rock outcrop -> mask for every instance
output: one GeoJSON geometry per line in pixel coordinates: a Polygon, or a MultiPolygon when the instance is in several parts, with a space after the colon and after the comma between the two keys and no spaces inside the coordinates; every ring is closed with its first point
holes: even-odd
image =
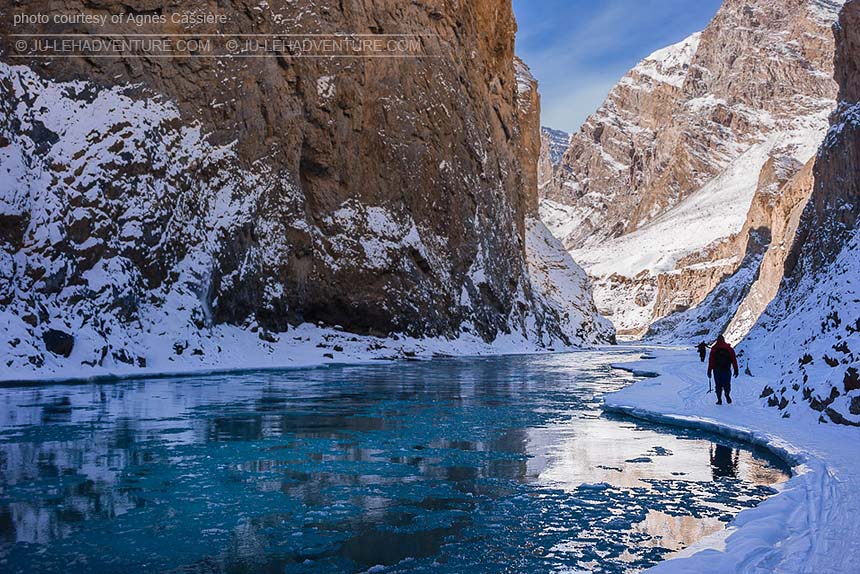
{"type": "MultiPolygon", "coordinates": [[[[601,107],[574,137],[550,184],[542,188],[541,216],[597,282],[595,297],[601,310],[611,315],[620,332],[638,336],[659,318],[697,306],[723,279],[731,276],[746,259],[747,237],[756,220],[770,219],[763,211],[784,209],[774,201],[780,186],[797,175],[814,154],[828,126],[827,117],[835,106],[836,84],[832,78],[833,37],[830,28],[842,3],[798,0],[740,2],[727,0],[705,30],[646,58],[615,86],[601,107]],[[622,292],[612,291],[619,284],[627,285],[622,292]]],[[[769,287],[756,293],[766,299],[774,290],[769,279],[769,287]]]]}
{"type": "MultiPolygon", "coordinates": [[[[406,58],[303,58],[286,50],[263,58],[150,58],[138,53],[109,58],[14,58],[9,18],[0,23],[0,140],[2,243],[0,259],[4,362],[8,369],[40,368],[55,358],[45,355],[42,334],[54,329],[75,334],[70,362],[89,365],[146,364],[148,341],[169,339],[176,355],[218,353],[206,345],[206,329],[226,324],[255,333],[283,332],[304,321],[336,326],[358,334],[454,338],[467,331],[488,341],[510,333],[550,345],[592,342],[605,336],[596,316],[572,329],[533,287],[527,257],[527,219],[536,215],[539,144],[539,103],[534,82],[518,73],[513,51],[516,26],[509,0],[439,1],[417,3],[378,2],[371,6],[274,2],[252,9],[237,1],[217,5],[227,24],[188,27],[172,22],[110,25],[30,26],[28,33],[180,35],[186,33],[259,34],[332,33],[421,35],[422,54],[406,58]]],[[[44,9],[92,15],[164,13],[168,9],[144,0],[115,3],[70,0],[44,9]]],[[[177,1],[168,8],[175,13],[200,10],[199,3],[177,1]]]]}
{"type": "Polygon", "coordinates": [[[838,107],[831,119],[833,123],[815,160],[813,192],[799,220],[797,234],[785,266],[785,277],[775,298],[741,347],[750,374],[776,378],[778,385],[764,387],[762,398],[770,405],[783,410],[785,416],[816,416],[821,421],[860,426],[860,287],[857,283],[857,270],[860,266],[860,152],[860,9],[860,1],[852,0],[845,5],[835,32],[836,42],[835,77],[840,86],[838,107]]]}

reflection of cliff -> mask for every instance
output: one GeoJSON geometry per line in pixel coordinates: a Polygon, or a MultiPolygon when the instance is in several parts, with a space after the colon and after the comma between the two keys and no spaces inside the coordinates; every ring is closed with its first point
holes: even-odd
{"type": "Polygon", "coordinates": [[[115,488],[126,469],[138,462],[138,449],[116,448],[102,436],[90,435],[35,443],[3,442],[0,447],[0,490],[46,481],[54,485],[54,492],[50,499],[23,497],[6,505],[0,505],[0,539],[9,544],[20,542],[45,544],[52,540],[66,537],[74,531],[76,524],[90,520],[107,519],[122,515],[139,505],[142,501],[133,491],[115,488]]]}
{"type": "Polygon", "coordinates": [[[553,444],[554,448],[548,456],[530,459],[529,475],[539,475],[539,482],[571,491],[582,484],[603,482],[623,488],[645,487],[650,488],[649,479],[707,482],[720,477],[737,478],[756,485],[770,485],[784,481],[788,477],[785,472],[758,458],[751,452],[712,443],[708,440],[683,438],[667,435],[630,423],[621,423],[601,418],[582,417],[546,430],[540,429],[530,431],[530,440],[539,444],[553,444]]]}
{"type": "Polygon", "coordinates": [[[368,522],[388,520],[392,501],[367,489],[427,481],[461,484],[462,491],[472,491],[475,481],[491,478],[524,482],[527,465],[527,435],[516,424],[482,438],[461,431],[458,413],[468,412],[480,417],[523,391],[517,365],[477,360],[472,363],[454,363],[445,369],[381,367],[316,371],[312,377],[262,373],[229,378],[214,376],[186,380],[160,379],[122,382],[118,384],[6,389],[0,398],[0,430],[19,429],[16,439],[0,443],[0,489],[33,484],[51,485],[53,495],[31,496],[0,505],[0,538],[4,543],[31,542],[42,544],[69,536],[93,520],[118,518],[137,508],[156,515],[167,507],[176,509],[178,521],[183,515],[184,501],[205,499],[224,490],[240,500],[262,493],[281,493],[307,509],[333,504],[333,493],[353,488],[362,493],[349,498],[368,522]],[[439,415],[421,425],[410,418],[429,408],[439,415]],[[235,484],[249,485],[235,493],[235,484]],[[153,490],[171,493],[153,497],[153,490]]]}
{"type": "Polygon", "coordinates": [[[632,530],[646,535],[648,537],[641,543],[647,546],[666,547],[672,550],[679,550],[685,548],[709,535],[725,529],[725,523],[714,517],[699,518],[690,516],[677,516],[654,510],[649,510],[646,519],[634,526],[632,530]]]}

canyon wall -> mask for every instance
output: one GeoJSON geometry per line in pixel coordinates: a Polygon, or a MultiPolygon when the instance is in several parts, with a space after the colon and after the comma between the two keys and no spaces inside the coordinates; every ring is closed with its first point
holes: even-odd
{"type": "MultiPolygon", "coordinates": [[[[597,281],[595,297],[599,308],[610,317],[622,333],[641,336],[655,320],[697,306],[721,281],[736,272],[747,258],[749,232],[761,224],[768,229],[761,250],[785,230],[773,230],[768,212],[789,209],[806,198],[794,198],[780,206],[780,187],[796,176],[812,158],[828,127],[828,116],[834,107],[837,87],[833,79],[833,36],[830,28],[841,6],[841,1],[795,0],[741,2],[726,0],[705,30],[649,56],[622,78],[572,141],[550,184],[542,188],[541,216],[574,256],[597,281]]],[[[770,278],[766,289],[758,289],[756,297],[767,299],[776,289],[770,278]]],[[[759,313],[764,305],[756,303],[747,315],[759,313]]]]}
{"type": "Polygon", "coordinates": [[[860,289],[857,279],[860,264],[860,139],[860,0],[851,0],[845,6],[834,32],[836,39],[835,77],[840,86],[838,107],[831,119],[831,126],[815,161],[813,191],[799,221],[798,230],[785,266],[785,277],[775,298],[741,347],[742,358],[750,375],[764,375],[778,383],[764,388],[762,396],[769,405],[781,409],[785,416],[814,416],[820,421],[860,426],[860,289]]]}
{"type": "Polygon", "coordinates": [[[539,150],[539,102],[535,84],[513,57],[515,24],[509,0],[349,3],[271,2],[252,7],[243,2],[212,3],[129,0],[123,3],[69,0],[61,3],[0,3],[0,143],[2,243],[0,297],[3,307],[5,363],[9,369],[62,368],[63,361],[92,366],[147,365],[147,349],[167,338],[175,355],[217,355],[220,350],[207,341],[207,331],[224,324],[269,340],[301,323],[324,324],[362,335],[455,338],[466,332],[487,341],[515,334],[541,345],[584,344],[611,339],[611,329],[595,314],[587,287],[574,302],[559,302],[531,281],[528,243],[537,211],[537,166],[539,150]],[[151,34],[169,38],[185,34],[218,33],[229,36],[301,33],[399,34],[421,38],[421,53],[415,58],[313,58],[285,50],[260,58],[153,57],[132,52],[115,57],[34,58],[18,52],[12,40],[11,14],[16,11],[98,15],[192,13],[206,9],[227,17],[224,25],[145,24],[29,26],[28,34],[151,34]],[[583,314],[571,316],[571,304],[583,314]]]}

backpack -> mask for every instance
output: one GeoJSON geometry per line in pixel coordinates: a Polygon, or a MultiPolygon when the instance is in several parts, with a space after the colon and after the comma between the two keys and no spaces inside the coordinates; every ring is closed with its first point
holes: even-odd
{"type": "Polygon", "coordinates": [[[730,370],[732,365],[732,359],[730,349],[723,347],[718,347],[714,349],[714,369],[722,371],[730,370]]]}

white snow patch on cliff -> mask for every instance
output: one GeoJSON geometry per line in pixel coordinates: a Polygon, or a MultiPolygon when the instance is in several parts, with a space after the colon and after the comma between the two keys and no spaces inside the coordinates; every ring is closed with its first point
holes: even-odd
{"type": "MultiPolygon", "coordinates": [[[[796,119],[790,130],[771,133],[761,142],[752,146],[725,170],[683,201],[632,233],[607,241],[599,245],[573,251],[572,255],[591,275],[603,277],[616,273],[628,277],[633,277],[645,270],[654,274],[672,272],[678,259],[739,231],[744,224],[758,181],[759,173],[773,150],[777,148],[784,149],[801,163],[806,163],[815,153],[827,130],[827,114],[823,112],[812,117],[796,119]]],[[[552,230],[557,236],[571,224],[559,217],[559,225],[552,230]]]]}
{"type": "Polygon", "coordinates": [[[654,52],[633,68],[633,71],[658,81],[678,87],[682,86],[699,45],[701,32],[692,35],[680,42],[654,52]]]}

